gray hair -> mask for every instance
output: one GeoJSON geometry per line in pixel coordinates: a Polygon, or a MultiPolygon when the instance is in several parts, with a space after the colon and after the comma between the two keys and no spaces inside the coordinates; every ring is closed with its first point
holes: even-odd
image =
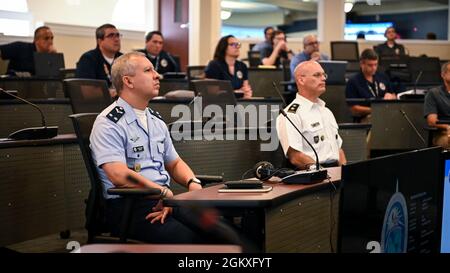
{"type": "Polygon", "coordinates": [[[307,34],[309,35],[304,36],[303,41],[303,45],[306,45],[309,39],[310,40],[312,38],[318,39],[317,38],[317,36],[312,34],[307,34]]]}
{"type": "Polygon", "coordinates": [[[133,76],[135,75],[137,63],[131,59],[141,56],[145,58],[144,53],[138,52],[130,52],[121,56],[115,60],[112,66],[111,75],[113,85],[115,88],[119,96],[123,88],[124,84],[123,83],[123,76],[133,76]]]}
{"type": "Polygon", "coordinates": [[[441,69],[441,73],[444,74],[449,70],[448,67],[450,65],[450,61],[448,61],[442,65],[441,69]]]}

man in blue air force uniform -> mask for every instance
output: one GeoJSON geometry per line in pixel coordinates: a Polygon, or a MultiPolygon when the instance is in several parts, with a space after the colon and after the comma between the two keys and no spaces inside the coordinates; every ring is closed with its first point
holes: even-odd
{"type": "MultiPolygon", "coordinates": [[[[112,69],[112,80],[120,98],[103,111],[97,118],[94,124],[90,138],[92,154],[99,171],[104,190],[104,195],[107,201],[107,217],[108,223],[113,232],[117,232],[124,205],[124,200],[118,196],[107,195],[106,190],[112,187],[145,187],[158,188],[162,190],[161,197],[173,197],[170,187],[170,178],[187,187],[191,191],[201,189],[201,184],[187,164],[179,157],[172,143],[168,129],[157,112],[147,108],[149,100],[158,95],[159,85],[159,75],[144,54],[136,52],[131,52],[115,60],[112,69]],[[138,183],[129,182],[127,176],[132,176],[138,183]]],[[[170,216],[172,209],[167,207],[163,207],[160,200],[141,199],[133,210],[133,217],[129,237],[135,239],[155,243],[190,243],[198,240],[197,235],[188,228],[170,216]]]]}

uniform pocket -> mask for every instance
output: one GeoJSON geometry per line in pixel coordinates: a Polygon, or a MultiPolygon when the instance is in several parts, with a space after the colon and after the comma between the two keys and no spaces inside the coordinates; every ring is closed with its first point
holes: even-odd
{"type": "Polygon", "coordinates": [[[306,127],[304,133],[305,136],[312,145],[316,148],[319,146],[321,141],[323,141],[324,136],[323,125],[320,123],[312,123],[312,124],[306,127]]]}

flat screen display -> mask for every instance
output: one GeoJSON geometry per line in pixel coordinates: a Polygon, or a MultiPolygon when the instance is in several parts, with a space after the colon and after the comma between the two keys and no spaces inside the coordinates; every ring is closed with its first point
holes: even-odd
{"type": "Polygon", "coordinates": [[[387,253],[438,253],[440,244],[440,213],[442,181],[441,148],[431,148],[377,158],[343,166],[342,173],[342,181],[343,185],[341,196],[339,242],[341,252],[360,253],[376,252],[387,253]]]}
{"type": "Polygon", "coordinates": [[[393,22],[379,22],[375,23],[348,23],[345,25],[344,36],[344,40],[356,40],[359,34],[364,34],[366,40],[386,40],[384,35],[386,28],[393,26],[393,22]]]}

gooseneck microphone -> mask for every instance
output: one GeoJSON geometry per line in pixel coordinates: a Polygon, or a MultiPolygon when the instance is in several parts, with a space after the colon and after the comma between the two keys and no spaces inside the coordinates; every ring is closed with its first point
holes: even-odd
{"type": "MultiPolygon", "coordinates": [[[[310,184],[321,181],[327,178],[327,169],[321,169],[318,155],[316,150],[313,146],[301,132],[298,128],[287,115],[283,108],[280,108],[280,112],[291,124],[305,141],[311,148],[314,153],[316,162],[315,166],[316,166],[315,170],[312,170],[304,172],[300,172],[290,176],[285,177],[282,181],[288,183],[303,184],[310,184]]],[[[275,89],[281,97],[280,92],[275,83],[273,83],[275,89]]]]}
{"type": "Polygon", "coordinates": [[[46,126],[46,122],[45,117],[41,109],[37,105],[26,100],[18,96],[12,94],[8,92],[1,88],[0,87],[0,92],[1,92],[34,107],[40,112],[42,125],[41,127],[37,127],[25,128],[12,133],[8,137],[9,139],[20,140],[24,140],[45,139],[52,138],[56,136],[58,131],[58,126],[46,126]]]}
{"type": "Polygon", "coordinates": [[[428,146],[425,140],[414,125],[411,121],[406,113],[403,109],[398,110],[400,111],[410,126],[414,131],[416,134],[421,140],[423,142],[426,148],[428,146]]]}
{"type": "Polygon", "coordinates": [[[418,75],[414,83],[414,95],[418,94],[416,92],[418,83],[423,73],[423,70],[421,70],[418,75]]]}

